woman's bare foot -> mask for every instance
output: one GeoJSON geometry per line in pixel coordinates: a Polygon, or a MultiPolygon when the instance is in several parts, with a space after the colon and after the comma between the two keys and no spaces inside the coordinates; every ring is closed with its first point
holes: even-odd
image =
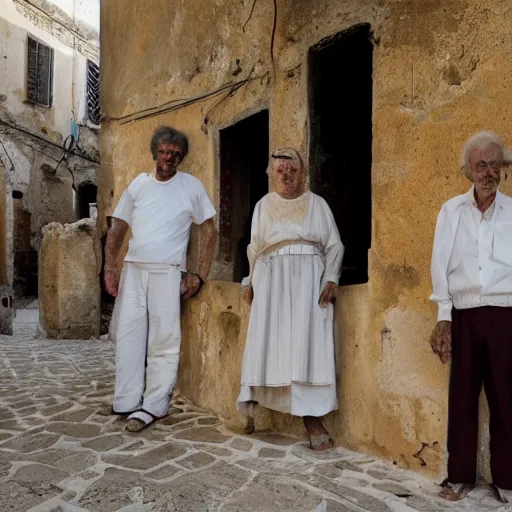
{"type": "Polygon", "coordinates": [[[252,417],[247,417],[246,426],[245,424],[244,430],[244,434],[245,434],[249,435],[254,433],[255,431],[255,427],[254,418],[252,417]]]}
{"type": "Polygon", "coordinates": [[[320,419],[316,417],[310,416],[305,416],[303,419],[304,423],[309,435],[310,441],[310,445],[311,449],[318,451],[323,451],[334,447],[334,443],[328,432],[323,425],[320,419]]]}

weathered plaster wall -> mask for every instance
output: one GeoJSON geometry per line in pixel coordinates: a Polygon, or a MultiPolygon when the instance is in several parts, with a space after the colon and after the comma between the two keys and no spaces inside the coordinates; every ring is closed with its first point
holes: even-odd
{"type": "MultiPolygon", "coordinates": [[[[97,131],[86,126],[80,126],[79,142],[84,157],[70,155],[55,169],[63,154],[62,143],[70,132],[70,121],[73,117],[78,123],[84,122],[86,94],[86,58],[98,59],[98,32],[81,22],[77,25],[67,14],[45,0],[37,0],[34,6],[24,0],[0,0],[0,141],[0,160],[6,169],[6,246],[8,279],[11,284],[15,276],[15,258],[12,237],[15,228],[13,214],[12,191],[23,193],[22,205],[31,215],[31,250],[36,253],[41,243],[41,229],[46,223],[54,221],[63,223],[75,220],[75,198],[72,188],[73,179],[76,187],[82,182],[96,182],[98,154],[98,142],[97,131]],[[26,80],[27,44],[28,34],[36,38],[54,49],[53,81],[53,102],[50,108],[27,102],[26,80]],[[70,30],[76,31],[76,38],[70,30]],[[47,14],[36,7],[46,10],[47,14]]],[[[20,268],[17,273],[27,273],[26,269],[20,268]]]]}
{"type": "Polygon", "coordinates": [[[0,161],[0,285],[8,285],[8,278],[6,258],[6,169],[0,161]]]}
{"type": "MultiPolygon", "coordinates": [[[[373,162],[373,227],[369,283],[341,289],[337,306],[336,349],[340,410],[329,416],[326,422],[340,444],[379,455],[432,476],[443,473],[445,460],[448,368],[442,366],[430,351],[428,337],[437,317],[435,307],[427,300],[431,290],[429,265],[436,214],[444,201],[470,187],[458,170],[458,155],[464,140],[478,129],[493,129],[512,145],[512,88],[509,78],[512,71],[512,41],[505,36],[512,22],[509,2],[497,0],[433,1],[380,1],[278,0],[273,65],[270,52],[274,9],[271,0],[257,0],[252,18],[243,29],[252,5],[252,1],[186,2],[155,0],[150,10],[142,0],[132,0],[129,9],[114,0],[103,0],[101,18],[102,79],[103,109],[107,116],[101,136],[100,210],[99,221],[102,232],[122,191],[138,173],[152,167],[148,141],[154,127],[168,122],[190,135],[191,151],[182,168],[200,178],[218,206],[218,130],[263,107],[269,106],[271,147],[290,145],[308,151],[307,49],[322,39],[359,23],[370,23],[374,31],[373,162]],[[137,112],[180,98],[191,98],[249,76],[255,79],[218,103],[227,92],[177,110],[136,122],[137,112]]],[[[206,290],[186,307],[183,323],[184,335],[180,382],[182,392],[242,426],[242,419],[235,410],[248,309],[242,304],[237,283],[210,281],[206,290]]],[[[260,413],[256,425],[302,433],[300,421],[282,415],[260,413]]]]}
{"type": "Polygon", "coordinates": [[[13,239],[14,225],[12,192],[17,191],[23,193],[22,206],[33,215],[30,228],[31,236],[31,245],[34,251],[39,250],[41,239],[41,228],[49,222],[72,222],[76,219],[75,206],[75,197],[73,193],[71,172],[73,173],[76,188],[83,182],[97,182],[97,165],[72,155],[54,172],[58,161],[62,155],[62,151],[59,147],[51,146],[8,128],[3,130],[0,125],[0,137],[5,147],[5,151],[0,146],[0,161],[5,161],[6,189],[5,199],[6,203],[6,251],[9,282],[13,280],[13,239]]]}
{"type": "MultiPolygon", "coordinates": [[[[73,34],[63,29],[53,35],[51,26],[46,26],[44,22],[51,21],[45,14],[35,10],[22,9],[25,3],[8,0],[0,0],[0,79],[0,113],[3,121],[17,124],[37,134],[43,135],[51,141],[60,144],[70,132],[70,119],[74,117],[78,123],[82,122],[85,111],[86,67],[87,57],[98,63],[98,54],[90,55],[76,47],[73,34]],[[26,102],[26,78],[27,40],[28,34],[36,38],[54,49],[53,105],[49,108],[26,102]],[[81,111],[81,118],[77,117],[81,111]]],[[[96,48],[91,40],[92,51],[96,48]]],[[[96,139],[92,145],[97,146],[96,139]]],[[[85,144],[86,151],[89,144],[85,144]]]]}

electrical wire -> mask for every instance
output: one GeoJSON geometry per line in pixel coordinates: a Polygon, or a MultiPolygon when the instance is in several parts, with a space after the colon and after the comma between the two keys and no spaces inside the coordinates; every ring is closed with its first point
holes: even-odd
{"type": "Polygon", "coordinates": [[[2,140],[0,138],[0,144],[1,144],[6,155],[11,165],[10,171],[14,171],[15,170],[15,166],[2,140]]]}
{"type": "Polygon", "coordinates": [[[141,114],[161,108],[180,101],[186,101],[186,98],[180,98],[178,99],[170,100],[159,105],[152,107],[147,108],[124,116],[116,117],[110,117],[105,115],[102,119],[110,120],[119,121],[127,119],[137,115],[141,114]]]}
{"type": "Polygon", "coordinates": [[[252,17],[255,7],[257,0],[253,0],[253,2],[251,10],[249,16],[246,21],[242,27],[242,30],[245,34],[245,28],[246,26],[249,22],[252,17]]]}
{"type": "MultiPolygon", "coordinates": [[[[212,91],[187,99],[185,98],[173,99],[159,105],[140,110],[124,116],[111,116],[105,115],[104,119],[108,121],[122,121],[118,124],[122,125],[149,118],[180,109],[209,98],[229,89],[228,94],[212,107],[209,110],[204,119],[206,124],[208,121],[208,115],[210,111],[231,96],[242,86],[253,80],[266,77],[268,73],[255,77],[251,77],[252,69],[248,76],[244,79],[237,82],[226,84],[212,91]]],[[[277,0],[273,0],[274,11],[270,47],[270,54],[273,70],[275,75],[275,66],[274,49],[276,30],[278,12],[277,5],[277,0]]],[[[246,26],[250,20],[253,14],[257,0],[253,0],[253,2],[249,16],[241,29],[245,32],[246,26]]]]}
{"type": "MultiPolygon", "coordinates": [[[[274,46],[276,29],[277,19],[277,0],[273,0],[274,13],[273,18],[273,22],[271,38],[270,52],[271,60],[274,72],[275,74],[274,51],[274,46]]],[[[245,29],[247,25],[252,18],[257,0],[253,0],[253,2],[250,13],[246,21],[242,27],[242,30],[245,34],[245,29]]]]}
{"type": "MultiPolygon", "coordinates": [[[[234,95],[237,90],[238,90],[247,83],[253,79],[252,75],[256,66],[254,65],[246,78],[246,81],[239,84],[233,86],[226,95],[212,105],[210,107],[207,111],[203,120],[203,126],[208,125],[210,115],[216,108],[230,97],[234,95]]],[[[268,72],[258,77],[262,79],[268,75],[268,72]]]]}
{"type": "Polygon", "coordinates": [[[245,84],[240,84],[232,87],[225,96],[222,97],[216,102],[212,105],[210,107],[207,111],[205,116],[203,120],[203,125],[207,125],[209,121],[209,117],[211,113],[212,112],[220,105],[230,97],[239,89],[245,84]]]}
{"type": "MultiPolygon", "coordinates": [[[[175,106],[169,106],[174,103],[181,102],[180,105],[191,102],[199,101],[206,98],[221,92],[231,87],[236,84],[226,84],[217,89],[189,99],[185,98],[181,98],[170,100],[159,105],[140,110],[133,113],[118,117],[114,117],[106,115],[103,119],[117,121],[123,121],[125,120],[134,121],[145,118],[145,116],[138,116],[147,112],[158,114],[162,112],[166,112],[168,108],[172,108],[175,106]],[[156,110],[161,109],[163,110],[156,110]]],[[[119,124],[125,124],[124,122],[119,124]]]]}
{"type": "MultiPolygon", "coordinates": [[[[183,108],[198,102],[203,101],[224,91],[231,88],[243,85],[257,79],[264,78],[267,74],[255,77],[248,77],[242,80],[222,86],[214,90],[186,100],[180,103],[163,108],[155,107],[152,109],[145,109],[145,111],[151,110],[154,111],[148,114],[138,115],[140,113],[145,112],[142,111],[119,118],[109,117],[105,118],[108,120],[124,120],[118,124],[121,125],[149,118],[183,108]]],[[[172,100],[166,103],[169,104],[178,100],[172,100]]]]}
{"type": "Polygon", "coordinates": [[[19,141],[19,142],[24,145],[30,148],[49,159],[50,160],[54,160],[52,161],[57,162],[60,160],[59,159],[52,156],[45,152],[40,149],[36,149],[29,143],[22,140],[19,141]]]}
{"type": "MultiPolygon", "coordinates": [[[[27,135],[56,148],[62,149],[62,146],[41,136],[30,131],[20,127],[14,124],[12,124],[0,119],[0,124],[14,130],[27,135]]],[[[100,162],[85,155],[79,153],[73,150],[72,149],[69,153],[84,160],[88,161],[92,163],[99,164],[100,162]]]]}
{"type": "Polygon", "coordinates": [[[277,0],[273,0],[274,6],[274,12],[273,23],[271,39],[270,53],[273,70],[275,76],[274,48],[275,36],[276,31],[277,19],[278,12],[277,9],[277,0]]]}

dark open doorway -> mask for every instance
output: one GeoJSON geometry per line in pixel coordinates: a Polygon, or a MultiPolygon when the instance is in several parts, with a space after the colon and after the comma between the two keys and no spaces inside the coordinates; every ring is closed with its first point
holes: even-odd
{"type": "Polygon", "coordinates": [[[77,208],[78,218],[82,219],[90,217],[90,204],[96,204],[97,198],[97,186],[92,183],[83,183],[78,187],[77,196],[77,208]]]}
{"type": "Polygon", "coordinates": [[[38,252],[31,247],[31,215],[29,211],[25,209],[22,202],[23,194],[18,191],[13,191],[13,286],[16,298],[37,296],[38,290],[38,252]]]}
{"type": "Polygon", "coordinates": [[[255,205],[268,191],[268,179],[265,171],[268,163],[269,145],[269,110],[264,110],[220,131],[220,206],[219,219],[220,225],[219,248],[219,259],[223,262],[224,276],[234,281],[239,281],[250,272],[245,249],[250,241],[251,220],[255,205]]]}
{"type": "Polygon", "coordinates": [[[372,89],[373,46],[370,40],[371,28],[369,24],[361,24],[322,41],[309,50],[309,62],[310,156],[311,190],[325,198],[332,210],[346,249],[340,283],[346,285],[368,282],[368,252],[371,242],[372,89]]]}

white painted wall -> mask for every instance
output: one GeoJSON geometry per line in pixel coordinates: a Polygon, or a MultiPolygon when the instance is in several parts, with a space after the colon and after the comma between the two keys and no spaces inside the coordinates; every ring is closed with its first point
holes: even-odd
{"type": "Polygon", "coordinates": [[[48,132],[60,132],[64,138],[69,134],[70,119],[72,107],[72,87],[74,52],[72,48],[66,46],[50,34],[33,25],[17,12],[11,0],[0,0],[0,94],[6,95],[8,99],[1,104],[8,112],[13,117],[21,124],[28,128],[44,134],[44,129],[48,132]],[[26,83],[27,50],[28,38],[29,34],[54,49],[53,100],[53,104],[51,108],[26,103],[27,92],[26,83]]]}
{"type": "MultiPolygon", "coordinates": [[[[86,58],[77,50],[35,25],[17,10],[12,0],[0,0],[0,119],[17,125],[55,142],[60,142],[70,134],[70,121],[73,117],[79,125],[84,121],[86,114],[86,58]],[[50,108],[32,104],[26,101],[27,96],[26,75],[28,34],[54,49],[53,86],[53,102],[50,108]]],[[[0,145],[0,158],[6,169],[7,178],[6,183],[7,194],[6,245],[9,280],[12,284],[12,190],[19,190],[24,194],[23,203],[30,211],[32,201],[40,201],[41,198],[32,198],[30,194],[33,167],[40,165],[40,156],[29,146],[0,132],[0,137],[15,167],[14,171],[10,170],[11,164],[5,153],[4,148],[0,145]]],[[[72,18],[83,21],[95,28],[99,29],[99,0],[53,0],[53,3],[62,9],[72,18]]]]}

